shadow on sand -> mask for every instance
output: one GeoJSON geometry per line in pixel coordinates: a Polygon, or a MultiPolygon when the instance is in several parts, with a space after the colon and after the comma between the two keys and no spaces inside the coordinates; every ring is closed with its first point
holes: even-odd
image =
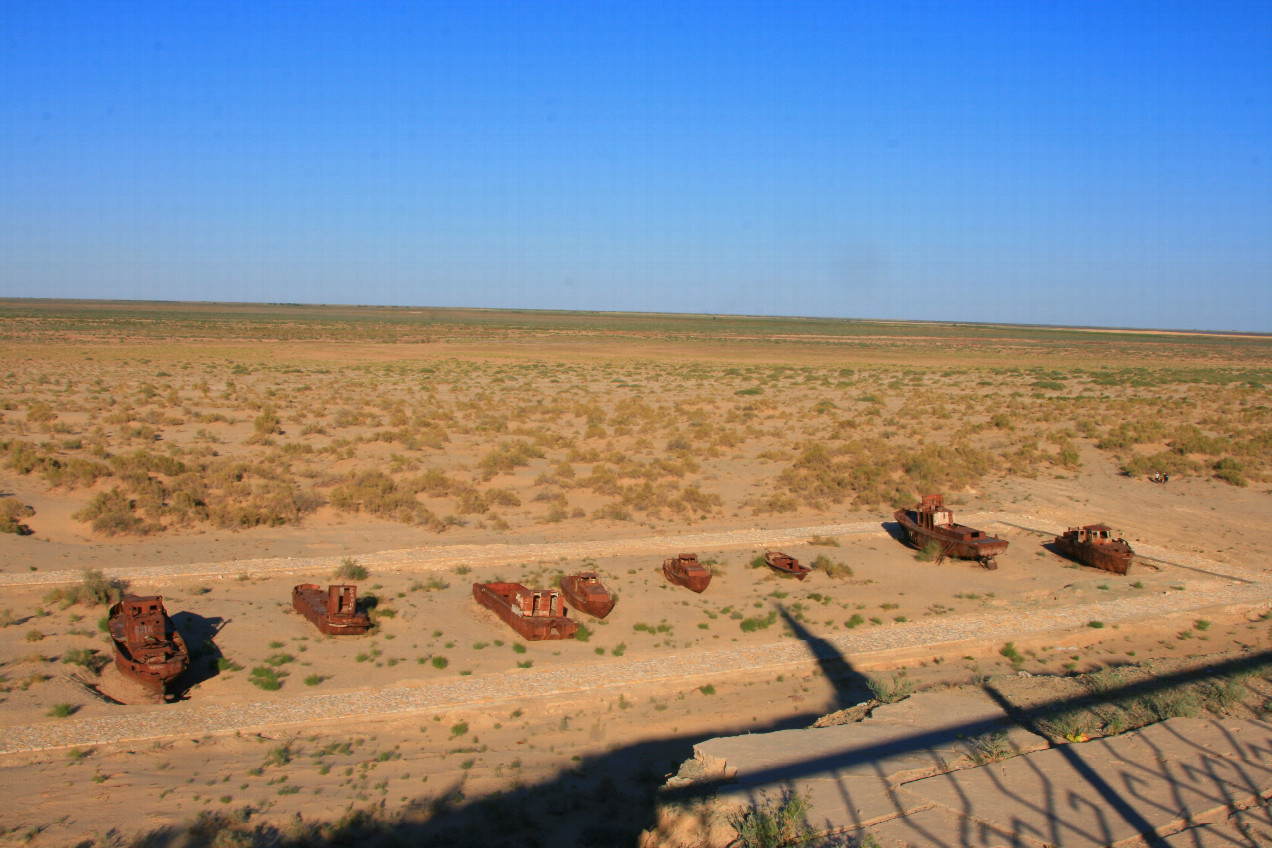
{"type": "MultiPolygon", "coordinates": [[[[281,830],[269,825],[238,824],[224,814],[208,814],[188,827],[159,829],[141,837],[133,844],[167,848],[209,845],[225,827],[237,827],[240,840],[215,844],[290,846],[520,846],[635,846],[642,832],[655,826],[660,803],[708,817],[711,799],[730,782],[704,781],[670,791],[661,788],[669,774],[692,755],[693,744],[718,735],[736,735],[737,728],[721,728],[720,733],[668,735],[588,757],[552,779],[528,786],[515,782],[498,794],[467,800],[461,782],[410,803],[400,814],[384,814],[374,807],[350,811],[337,821],[298,822],[281,830]]],[[[878,761],[907,751],[922,754],[1002,727],[979,720],[913,732],[881,743],[829,749],[824,754],[747,775],[747,785],[780,788],[799,778],[873,766],[878,761]]],[[[766,726],[749,728],[752,734],[804,727],[823,715],[869,698],[869,681],[829,642],[816,636],[786,610],[778,607],[784,621],[804,644],[835,689],[830,703],[820,709],[801,712],[766,726]]],[[[1058,790],[1041,792],[1042,813],[1060,832],[1074,802],[1098,805],[1142,834],[1152,828],[1108,781],[1075,759],[1071,765],[1090,787],[1084,799],[1073,799],[1071,784],[1063,798],[1058,790]]],[[[1167,675],[1104,692],[1100,700],[1110,702],[1138,697],[1214,677],[1264,671],[1272,659],[1272,653],[1262,653],[1206,669],[1167,675]]],[[[1061,699],[1023,709],[1015,707],[989,684],[985,692],[1019,725],[1041,735],[1040,724],[1062,711],[1087,705],[1089,697],[1061,699]]],[[[953,842],[915,826],[915,844],[967,848],[983,844],[970,830],[953,842]]],[[[995,798],[963,798],[966,813],[993,806],[995,798]]],[[[841,834],[822,839],[820,845],[857,846],[854,836],[841,834]]],[[[184,621],[183,631],[214,634],[214,623],[184,621]]],[[[1100,833],[1091,833],[1088,844],[1103,844],[1100,833]]],[[[1129,773],[1120,777],[1132,785],[1136,778],[1129,773]]]]}
{"type": "Polygon", "coordinates": [[[227,622],[219,617],[205,617],[185,610],[171,615],[173,626],[185,641],[190,659],[188,669],[168,686],[171,700],[187,700],[189,689],[218,675],[220,671],[221,650],[215,643],[214,638],[227,622]]]}

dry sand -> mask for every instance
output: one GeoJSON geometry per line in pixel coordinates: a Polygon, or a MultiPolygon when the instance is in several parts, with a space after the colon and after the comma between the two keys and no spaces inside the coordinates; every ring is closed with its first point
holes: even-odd
{"type": "MultiPolygon", "coordinates": [[[[223,339],[217,335],[173,346],[146,334],[116,342],[91,326],[29,330],[5,352],[16,381],[0,423],[5,438],[38,441],[63,457],[86,456],[97,437],[112,456],[147,449],[186,457],[239,457],[256,469],[295,459],[295,477],[324,491],[366,468],[398,468],[398,478],[435,467],[487,497],[497,487],[521,504],[459,513],[457,496],[419,495],[436,516],[459,515],[443,532],[321,505],[291,525],[232,531],[202,520],[147,536],[105,536],[72,515],[122,478],[114,475],[84,489],[0,467],[0,490],[35,508],[31,536],[0,535],[0,575],[8,624],[0,629],[0,783],[7,796],[0,818],[6,844],[64,845],[158,832],[176,843],[215,831],[214,815],[300,835],[303,823],[334,822],[359,809],[410,819],[394,835],[424,844],[491,842],[472,817],[440,815],[462,797],[484,826],[502,826],[508,844],[624,844],[653,822],[653,791],[703,737],[802,725],[868,695],[865,678],[886,681],[901,671],[921,686],[956,685],[1015,670],[999,651],[1012,640],[1031,674],[1081,672],[1133,661],[1267,650],[1266,596],[1249,597],[1269,574],[1272,510],[1262,458],[1247,459],[1252,485],[1240,488],[1196,472],[1160,487],[1119,473],[1125,457],[1170,450],[1168,430],[1117,455],[1070,418],[1117,405],[1092,433],[1156,414],[1144,399],[1171,395],[1162,415],[1254,436],[1268,391],[1226,382],[1141,389],[1089,382],[1104,363],[1162,369],[1178,349],[1156,336],[1132,343],[1113,333],[1056,350],[1026,338],[986,339],[799,336],[795,342],[738,338],[542,332],[529,338],[463,329],[424,344],[223,339]],[[960,519],[982,519],[1012,544],[993,573],[967,563],[926,564],[884,530],[890,511],[798,497],[778,511],[761,508],[808,442],[875,437],[882,446],[927,438],[941,444],[964,438],[1023,471],[989,473],[946,491],[960,519]],[[98,623],[106,609],[46,601],[48,575],[73,576],[87,567],[125,576],[133,593],[159,593],[200,655],[177,704],[151,704],[108,665],[99,676],[63,660],[75,648],[110,653],[98,623]],[[582,567],[595,568],[621,597],[615,612],[583,641],[527,644],[471,600],[471,582],[506,578],[541,586],[582,567]],[[551,478],[572,450],[580,479],[596,464],[627,473],[687,456],[697,463],[666,494],[697,486],[721,500],[707,509],[639,511],[620,521],[600,515],[616,495],[551,478]],[[359,590],[378,599],[379,624],[367,637],[325,638],[289,608],[292,585],[328,581],[346,556],[370,569],[359,590]],[[1073,566],[1042,547],[1047,529],[1104,521],[1174,564],[1144,560],[1125,578],[1073,566]],[[444,416],[449,442],[412,449],[383,438],[400,404],[444,416]],[[843,580],[816,573],[802,584],[748,564],[769,545],[809,561],[821,555],[853,569],[843,580]],[[689,546],[720,571],[702,596],[666,585],[660,560],[689,546]],[[493,444],[540,434],[547,455],[484,479],[479,464],[493,444]],[[1114,609],[1120,601],[1146,611],[1093,628],[1086,619],[1038,633],[1037,622],[1068,610],[1114,609]],[[282,410],[284,433],[253,442],[253,415],[267,402],[282,410]],[[1076,369],[1061,397],[1031,388],[1042,367],[1076,369]],[[801,647],[819,640],[862,647],[827,666],[801,647]],[[273,693],[253,686],[249,673],[272,662],[287,675],[273,693]],[[988,638],[941,638],[942,622],[983,624],[988,638]],[[68,398],[55,420],[41,424],[31,405],[68,398]],[[989,409],[959,404],[957,393],[994,392],[989,409]],[[1222,597],[1232,591],[1243,600],[1197,609],[1180,599],[1222,597]],[[829,527],[849,527],[831,545],[811,543],[829,527]],[[600,410],[603,434],[588,433],[589,403],[600,410]],[[1060,444],[1078,451],[1080,466],[1059,464],[1060,444]],[[684,661],[704,655],[719,659],[713,670],[684,661]],[[545,518],[558,496],[566,502],[564,517],[545,518]],[[366,417],[337,426],[342,408],[366,417]],[[768,618],[780,606],[795,624],[768,618]],[[1012,420],[988,425],[998,408],[1012,420]],[[86,684],[124,704],[97,699],[86,684]],[[400,694],[409,709],[385,707],[400,694]]],[[[1264,350],[1208,341],[1187,363],[1222,370],[1264,367],[1264,350]]],[[[1038,676],[1026,682],[1044,694],[1055,682],[1038,676]]]]}

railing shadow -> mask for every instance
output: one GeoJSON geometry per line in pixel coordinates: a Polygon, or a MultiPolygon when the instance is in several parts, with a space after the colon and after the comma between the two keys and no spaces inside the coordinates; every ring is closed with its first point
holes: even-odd
{"type": "MultiPolygon", "coordinates": [[[[498,794],[465,800],[462,781],[434,795],[415,799],[399,816],[354,810],[335,821],[295,823],[290,828],[258,827],[252,841],[275,846],[402,845],[457,846],[636,846],[643,832],[656,827],[659,806],[672,805],[690,818],[700,816],[705,829],[717,794],[738,785],[730,779],[703,780],[671,791],[660,789],[668,773],[691,756],[694,744],[717,735],[736,735],[736,728],[722,728],[718,733],[672,734],[587,757],[553,778],[533,785],[514,784],[498,794]]],[[[1021,787],[994,783],[999,799],[957,795],[963,817],[955,836],[915,821],[911,837],[941,848],[976,848],[989,836],[998,844],[1035,846],[1039,841],[1065,845],[1064,834],[1077,832],[1071,818],[1079,807],[1098,811],[1101,832],[1081,834],[1090,845],[1114,831],[1107,823],[1118,819],[1153,846],[1152,825],[1128,797],[1136,775],[1126,771],[1121,786],[1113,786],[1073,751],[1058,747],[1084,792],[1061,794],[1049,774],[1038,769],[1034,776],[1042,788],[1037,797],[1021,797],[1021,787]],[[1052,832],[1027,838],[1031,825],[1016,822],[1017,833],[1006,833],[979,820],[976,814],[1013,795],[1041,816],[1052,832]]],[[[940,770],[952,744],[962,744],[1002,726],[982,718],[890,736],[887,740],[826,749],[826,753],[746,773],[746,786],[781,789],[805,778],[844,775],[854,770],[878,782],[899,813],[909,804],[898,787],[888,785],[883,763],[900,755],[916,755],[940,770]]],[[[870,682],[831,643],[816,636],[785,610],[778,610],[794,634],[805,642],[835,690],[828,709],[802,712],[749,732],[756,733],[807,726],[812,720],[857,698],[870,682]]],[[[1249,673],[1272,664],[1272,651],[1205,668],[1174,673],[1104,691],[1100,701],[1132,699],[1213,677],[1249,673]]],[[[992,685],[984,690],[1018,726],[1042,735],[1042,723],[1059,712],[1092,703],[1092,696],[1057,699],[1029,707],[1017,707],[992,685]]],[[[212,844],[213,831],[201,840],[187,829],[166,828],[146,834],[137,844],[160,848],[212,844]]],[[[822,845],[856,846],[856,836],[842,833],[824,838],[822,845]]],[[[854,808],[848,789],[841,787],[846,808],[854,808]]],[[[1253,751],[1257,755],[1272,763],[1272,751],[1253,751]]],[[[863,818],[849,824],[863,826],[872,823],[863,818]]]]}

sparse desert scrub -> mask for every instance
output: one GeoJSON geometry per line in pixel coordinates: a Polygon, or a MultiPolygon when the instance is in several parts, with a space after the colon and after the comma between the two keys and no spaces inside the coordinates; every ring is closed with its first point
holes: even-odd
{"type": "Polygon", "coordinates": [[[45,603],[57,603],[64,609],[74,604],[81,604],[89,606],[113,604],[119,600],[126,585],[122,580],[106,578],[100,570],[85,570],[80,583],[53,589],[43,597],[45,603]]]}
{"type": "Polygon", "coordinates": [[[0,308],[9,333],[6,359],[14,401],[0,422],[0,463],[23,479],[73,499],[80,520],[103,536],[165,534],[212,528],[243,530],[300,525],[326,504],[364,520],[405,521],[438,533],[472,515],[492,527],[524,528],[590,516],[672,526],[742,511],[775,518],[912,501],[918,493],[959,490],[1001,473],[1020,476],[1083,469],[1082,457],[1101,452],[1135,475],[1159,470],[1253,487],[1272,479],[1272,429],[1263,413],[1272,398],[1267,342],[1216,337],[1146,337],[1023,328],[997,330],[988,363],[966,364],[957,353],[980,329],[840,322],[579,315],[559,319],[533,314],[424,310],[411,320],[392,311],[262,307],[232,318],[212,307],[113,306],[108,314],[64,304],[0,308]],[[395,360],[393,342],[436,334],[475,343],[498,333],[526,350],[503,360],[439,356],[395,360]],[[356,340],[384,347],[372,358],[350,350],[319,361],[292,355],[290,345],[356,340]],[[536,345],[572,338],[597,346],[630,345],[618,359],[580,358],[536,345]],[[116,319],[124,321],[138,353],[131,358],[103,357],[116,319]],[[773,365],[721,363],[721,350],[752,350],[759,344],[773,365]],[[568,498],[523,511],[547,481],[568,498]],[[240,336],[254,341],[229,355],[221,345],[240,336]],[[1145,365],[1149,355],[1170,363],[1145,365]]]}
{"type": "Polygon", "coordinates": [[[10,533],[20,535],[26,535],[30,533],[30,529],[22,520],[35,514],[34,509],[11,496],[0,497],[0,533],[10,533]]]}

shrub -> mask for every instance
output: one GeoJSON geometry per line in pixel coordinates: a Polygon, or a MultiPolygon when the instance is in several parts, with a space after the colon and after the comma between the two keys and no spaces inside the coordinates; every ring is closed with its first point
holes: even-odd
{"type": "Polygon", "coordinates": [[[100,492],[82,509],[72,514],[73,519],[91,523],[93,531],[107,535],[145,535],[157,528],[144,522],[134,512],[135,502],[117,487],[105,492],[100,492]]]}
{"type": "Polygon", "coordinates": [[[774,610],[764,617],[755,617],[743,619],[740,623],[741,629],[745,632],[754,632],[758,630],[766,629],[776,622],[778,613],[774,610]]]}
{"type": "Polygon", "coordinates": [[[35,509],[10,496],[0,498],[0,533],[10,533],[18,535],[28,535],[32,532],[29,527],[21,522],[21,519],[34,515],[35,509]]]}
{"type": "Polygon", "coordinates": [[[728,822],[738,835],[738,844],[746,848],[778,848],[782,846],[805,845],[812,837],[813,831],[808,821],[811,806],[807,792],[796,796],[790,789],[785,789],[777,800],[767,800],[743,810],[728,814],[728,822]]]}
{"type": "Polygon", "coordinates": [[[370,574],[365,567],[359,565],[355,559],[347,557],[342,560],[341,564],[333,574],[334,579],[358,581],[366,580],[370,574]]]}
{"type": "Polygon", "coordinates": [[[939,543],[929,539],[914,555],[914,560],[922,562],[934,562],[941,552],[941,547],[939,543]]]}
{"type": "Polygon", "coordinates": [[[249,675],[250,682],[260,688],[267,691],[274,691],[280,689],[282,685],[282,678],[286,676],[286,673],[265,665],[254,667],[249,675]]]}
{"type": "Polygon", "coordinates": [[[894,703],[909,697],[914,691],[914,684],[903,675],[893,674],[889,681],[884,681],[872,679],[867,683],[875,699],[884,704],[894,703]]]}
{"type": "Polygon", "coordinates": [[[824,555],[818,555],[811,564],[814,569],[823,571],[827,576],[836,579],[846,579],[854,576],[854,571],[849,565],[835,561],[824,555]]]}
{"type": "Polygon", "coordinates": [[[1196,717],[1200,710],[1200,700],[1196,692],[1186,686],[1160,690],[1146,695],[1139,699],[1140,703],[1159,720],[1164,721],[1173,717],[1196,717]]]}
{"type": "Polygon", "coordinates": [[[52,706],[47,715],[51,717],[68,717],[77,711],[78,707],[67,703],[57,703],[52,706]]]}
{"type": "Polygon", "coordinates": [[[1054,739],[1075,742],[1085,741],[1090,730],[1090,718],[1083,709],[1069,709],[1067,710],[1055,710],[1039,720],[1039,728],[1046,734],[1054,739]]]}
{"type": "Polygon", "coordinates": [[[449,665],[449,661],[444,656],[436,655],[431,658],[431,663],[433,667],[439,670],[444,669],[449,665]]]}
{"type": "Polygon", "coordinates": [[[63,658],[63,664],[75,664],[95,673],[110,661],[95,649],[85,648],[76,648],[67,651],[63,658]]]}
{"type": "Polygon", "coordinates": [[[45,603],[59,603],[63,609],[73,604],[96,605],[111,605],[119,600],[125,585],[121,580],[107,578],[100,570],[85,570],[80,583],[64,588],[57,588],[45,595],[45,603]]]}
{"type": "Polygon", "coordinates": [[[999,653],[1010,661],[1013,667],[1018,670],[1023,666],[1025,659],[1016,647],[1013,642],[1008,642],[1000,649],[999,653]]]}
{"type": "Polygon", "coordinates": [[[435,530],[441,530],[444,523],[423,505],[408,487],[400,487],[394,479],[378,469],[359,473],[351,473],[347,480],[333,488],[330,494],[330,504],[341,511],[356,513],[360,511],[406,523],[421,524],[435,530]]]}
{"type": "Polygon", "coordinates": [[[1214,464],[1216,478],[1235,486],[1242,487],[1248,486],[1248,481],[1243,475],[1245,468],[1242,463],[1230,457],[1224,457],[1214,464]]]}
{"type": "Polygon", "coordinates": [[[1009,757],[1013,754],[1009,744],[1007,733],[1000,731],[996,731],[968,740],[968,744],[971,750],[969,756],[976,765],[984,765],[1000,761],[1009,757]]]}

